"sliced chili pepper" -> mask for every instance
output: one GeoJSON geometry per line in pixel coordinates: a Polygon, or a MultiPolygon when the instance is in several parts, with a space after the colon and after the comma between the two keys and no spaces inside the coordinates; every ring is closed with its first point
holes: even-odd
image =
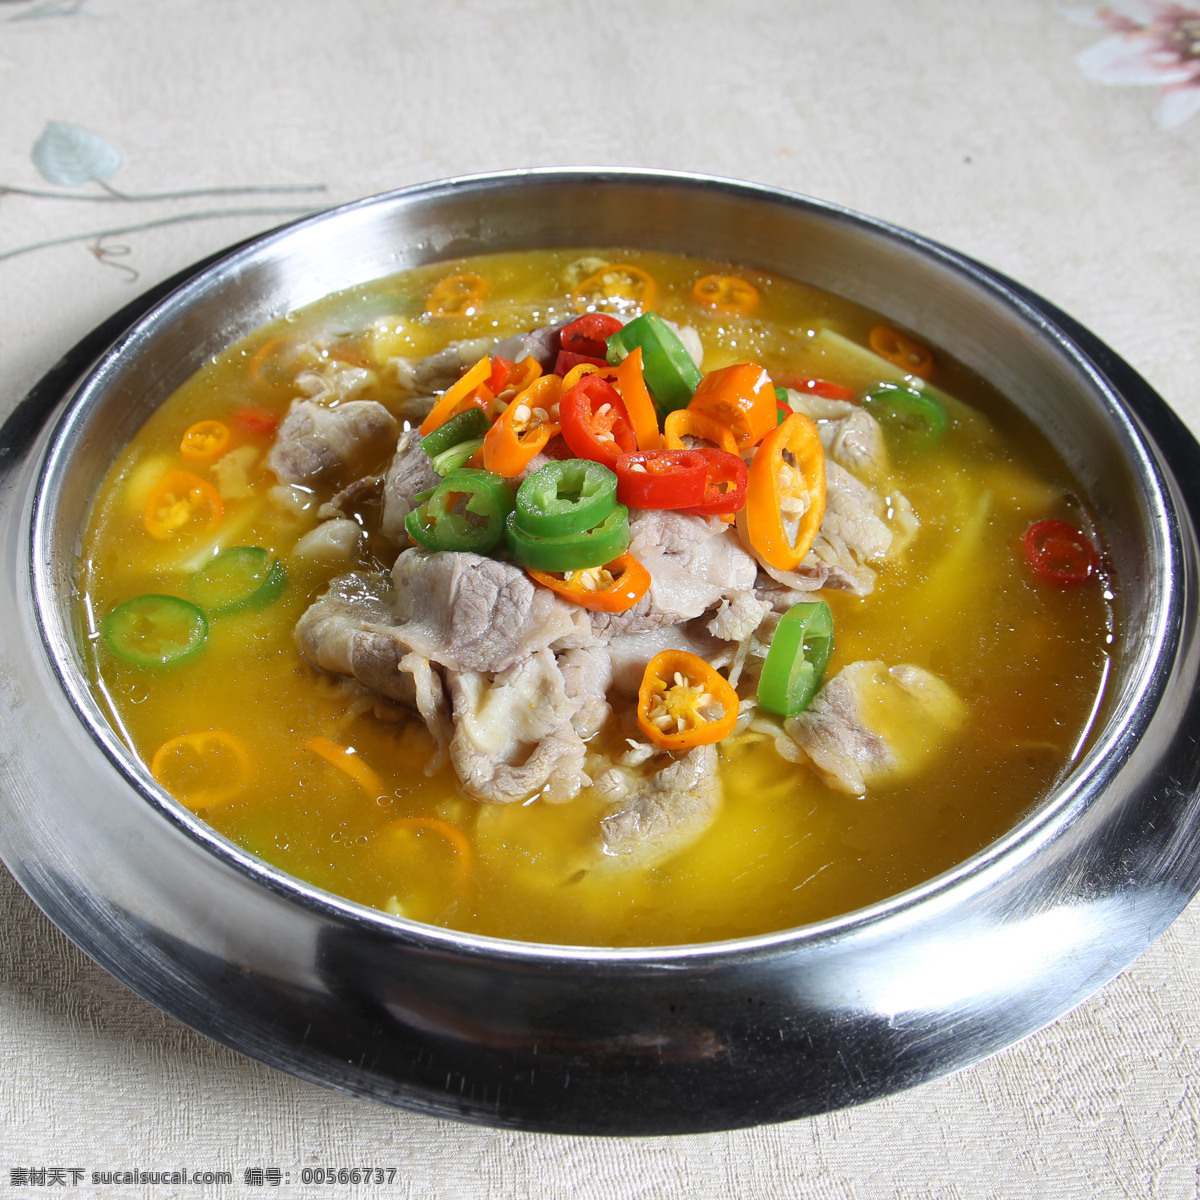
{"type": "Polygon", "coordinates": [[[853,401],[855,397],[854,391],[848,387],[819,378],[792,376],[785,376],[777,381],[780,386],[786,389],[813,394],[828,399],[853,401]]]}
{"type": "Polygon", "coordinates": [[[553,374],[565,377],[572,369],[582,364],[586,364],[599,368],[607,368],[608,362],[602,357],[585,355],[570,351],[560,350],[557,355],[553,370],[553,374]]]}
{"type": "Polygon", "coordinates": [[[292,339],[277,336],[267,340],[257,349],[250,359],[248,370],[251,379],[256,386],[269,389],[288,381],[295,375],[295,365],[291,360],[291,352],[297,348],[292,339]]]}
{"type": "Polygon", "coordinates": [[[118,657],[140,666],[171,666],[178,665],[196,656],[206,643],[209,622],[200,608],[179,596],[147,594],[136,597],[117,606],[101,620],[100,633],[105,646],[118,657]]]}
{"type": "Polygon", "coordinates": [[[527,356],[515,364],[508,376],[502,389],[492,389],[498,396],[501,390],[522,391],[543,374],[541,364],[531,356],[527,356]]]}
{"type": "Polygon", "coordinates": [[[627,552],[619,558],[602,566],[564,573],[553,573],[532,569],[527,569],[532,578],[572,602],[593,611],[623,612],[634,606],[649,589],[651,578],[645,567],[631,554],[627,552]]]}
{"type": "Polygon", "coordinates": [[[677,335],[655,312],[645,312],[609,336],[607,360],[616,365],[638,345],[642,348],[645,383],[662,415],[687,405],[701,380],[701,371],[677,335]]]}
{"type": "Polygon", "coordinates": [[[436,318],[455,318],[473,314],[482,303],[488,290],[487,281],[479,275],[465,273],[446,276],[434,286],[426,299],[425,312],[436,318]]]}
{"type": "Polygon", "coordinates": [[[794,411],[789,400],[785,389],[779,385],[774,388],[776,399],[776,423],[780,424],[794,411]]]}
{"type": "Polygon", "coordinates": [[[638,451],[621,455],[613,466],[617,477],[617,501],[628,506],[643,509],[671,509],[690,508],[701,503],[704,498],[707,470],[706,460],[697,450],[638,451]]]}
{"type": "Polygon", "coordinates": [[[736,455],[738,451],[736,439],[728,426],[708,414],[689,408],[675,410],[668,414],[664,422],[663,433],[664,446],[671,449],[684,449],[691,448],[682,440],[686,437],[698,438],[710,443],[714,446],[736,455]]]}
{"type": "Polygon", "coordinates": [[[738,718],[739,700],[736,691],[712,666],[694,654],[678,650],[666,650],[654,656],[647,665],[639,690],[637,720],[639,728],[654,745],[666,750],[683,750],[720,741],[732,731],[738,718]]]}
{"type": "Polygon", "coordinates": [[[287,584],[287,573],[279,559],[264,548],[256,546],[239,546],[225,549],[217,554],[188,580],[188,593],[192,600],[206,612],[225,614],[266,607],[277,599],[287,584]]]}
{"type": "Polygon", "coordinates": [[[167,473],[150,492],[144,511],[144,526],[151,536],[161,540],[169,539],[193,530],[213,528],[221,521],[224,510],[223,502],[215,487],[200,476],[185,470],[175,470],[167,473]]]}
{"type": "Polygon", "coordinates": [[[613,386],[596,374],[583,375],[575,384],[563,390],[559,403],[560,420],[563,436],[575,455],[611,465],[619,455],[636,449],[636,438],[621,397],[613,386]]]}
{"type": "Polygon", "coordinates": [[[1082,531],[1065,521],[1048,519],[1033,523],[1025,532],[1022,541],[1025,557],[1032,570],[1041,578],[1060,587],[1069,587],[1084,583],[1099,570],[1100,562],[1099,555],[1093,543],[1082,531]]]}
{"type": "Polygon", "coordinates": [[[388,791],[377,773],[365,761],[355,748],[342,745],[320,734],[304,743],[304,747],[344,773],[359,786],[368,799],[375,800],[388,795],[388,791]]]}
{"type": "Polygon", "coordinates": [[[745,520],[746,536],[751,546],[764,562],[779,570],[790,571],[799,566],[817,533],[824,515],[826,490],[824,455],[816,425],[802,413],[794,413],[763,439],[748,469],[747,502],[739,521],[745,520]]]}
{"type": "Polygon", "coordinates": [[[699,304],[713,312],[725,315],[744,315],[756,309],[759,299],[758,289],[747,280],[736,276],[710,274],[698,279],[692,287],[692,297],[699,304]]]}
{"type": "Polygon", "coordinates": [[[689,408],[710,416],[728,427],[733,432],[739,452],[756,444],[777,425],[774,387],[767,372],[761,366],[751,363],[740,363],[709,373],[703,377],[689,404],[689,408]]]}
{"type": "Polygon", "coordinates": [[[617,477],[611,469],[595,461],[575,458],[543,465],[529,475],[518,488],[515,500],[515,518],[527,533],[540,537],[563,537],[594,527],[608,516],[616,504],[617,477]]]}
{"type": "Polygon", "coordinates": [[[507,386],[507,382],[517,369],[517,365],[514,361],[498,355],[493,355],[491,376],[487,382],[488,388],[494,395],[498,395],[507,386]]]}
{"type": "Polygon", "coordinates": [[[277,430],[282,418],[280,414],[265,408],[249,406],[238,409],[235,413],[233,419],[242,430],[253,436],[264,437],[273,436],[277,430]]]}
{"type": "Polygon", "coordinates": [[[740,511],[746,503],[748,476],[746,464],[738,455],[718,448],[698,447],[693,452],[699,454],[705,462],[706,478],[704,493],[700,501],[686,511],[705,516],[718,515],[725,517],[740,511]]]}
{"type": "Polygon", "coordinates": [[[483,469],[482,450],[485,438],[477,437],[456,444],[433,458],[432,462],[433,470],[443,478],[465,467],[483,469]]]}
{"type": "Polygon", "coordinates": [[[401,861],[411,862],[413,857],[411,845],[404,845],[411,838],[419,842],[427,835],[433,835],[445,842],[451,849],[454,866],[455,891],[461,891],[470,883],[472,854],[469,840],[458,827],[438,818],[415,816],[397,819],[384,826],[379,832],[378,838],[394,856],[404,855],[401,861]]]}
{"type": "Polygon", "coordinates": [[[607,352],[607,338],[622,327],[622,321],[608,313],[593,312],[584,314],[566,325],[559,331],[559,341],[561,349],[575,354],[604,359],[607,352]]]}
{"type": "Polygon", "coordinates": [[[766,710],[787,716],[795,716],[808,706],[818,690],[833,647],[833,617],[828,604],[823,601],[806,601],[792,605],[780,620],[772,639],[762,670],[758,686],[758,705],[766,710]]]}
{"type": "Polygon", "coordinates": [[[630,534],[627,507],[617,504],[599,524],[583,531],[559,537],[538,537],[530,534],[520,523],[515,512],[507,520],[508,549],[513,561],[526,568],[549,572],[569,572],[603,565],[620,557],[628,549],[630,534]]]}
{"type": "Polygon", "coordinates": [[[430,492],[420,494],[424,501],[406,516],[405,529],[412,540],[431,550],[486,552],[500,544],[505,535],[505,519],[513,509],[513,492],[508,482],[491,472],[461,468],[448,476],[430,492]]]}
{"type": "Polygon", "coordinates": [[[208,463],[214,461],[222,455],[228,446],[231,439],[231,431],[225,423],[217,420],[205,420],[191,425],[185,432],[181,440],[180,449],[181,456],[188,461],[198,463],[208,463]]]}
{"type": "Polygon", "coordinates": [[[482,459],[484,468],[508,479],[520,474],[553,436],[560,431],[560,425],[553,415],[560,398],[562,383],[556,375],[541,376],[516,396],[487,432],[482,443],[482,459]]]}
{"type": "Polygon", "coordinates": [[[901,449],[922,450],[939,442],[945,434],[948,422],[945,408],[935,399],[914,388],[899,384],[882,383],[863,397],[863,405],[889,433],[893,444],[901,449]]]}
{"type": "Polygon", "coordinates": [[[253,766],[249,751],[242,739],[227,730],[216,729],[184,733],[170,739],[157,749],[150,762],[151,774],[162,787],[191,810],[209,809],[229,803],[243,791],[253,777],[253,766]]]}
{"type": "Polygon", "coordinates": [[[869,344],[875,353],[909,373],[925,378],[931,374],[934,363],[931,351],[923,345],[889,326],[881,325],[873,328],[869,334],[869,344]]]}
{"type": "Polygon", "coordinates": [[[615,369],[615,384],[625,405],[629,420],[633,428],[638,450],[657,450],[662,444],[655,404],[646,386],[643,371],[642,348],[637,345],[615,369]]]}
{"type": "Polygon", "coordinates": [[[486,414],[479,407],[471,406],[440,425],[420,440],[420,447],[429,457],[433,458],[461,442],[484,436],[490,427],[486,414]]]}
{"type": "Polygon", "coordinates": [[[419,431],[423,438],[462,411],[471,406],[484,408],[494,397],[486,385],[492,370],[490,357],[485,356],[479,360],[448,389],[444,392],[420,426],[419,431]]]}
{"type": "Polygon", "coordinates": [[[639,267],[624,262],[607,265],[586,278],[577,287],[572,299],[576,310],[580,312],[599,310],[622,312],[651,309],[657,297],[657,283],[651,275],[639,267]]]}

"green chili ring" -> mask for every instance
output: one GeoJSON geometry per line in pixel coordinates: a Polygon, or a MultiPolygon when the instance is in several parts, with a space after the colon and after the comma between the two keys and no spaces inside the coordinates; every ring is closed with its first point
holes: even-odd
{"type": "Polygon", "coordinates": [[[899,384],[883,383],[863,396],[863,405],[881,424],[904,444],[914,448],[923,448],[934,445],[941,440],[947,430],[948,418],[944,406],[932,397],[915,388],[899,384]]]}
{"type": "Polygon", "coordinates": [[[536,537],[523,528],[516,512],[510,515],[507,524],[507,539],[510,556],[520,566],[545,572],[567,572],[602,566],[618,558],[627,550],[630,539],[628,508],[618,504],[601,523],[593,528],[560,537],[536,537]]]}
{"type": "Polygon", "coordinates": [[[406,531],[413,541],[431,550],[488,553],[505,539],[505,519],[513,510],[513,493],[510,485],[498,475],[484,470],[460,468],[449,475],[435,488],[416,497],[421,503],[408,514],[405,521],[406,531]]]}
{"type": "Polygon", "coordinates": [[[772,640],[759,680],[758,703],[761,708],[786,716],[795,716],[808,707],[820,686],[833,646],[833,624],[832,613],[826,601],[807,601],[794,604],[781,619],[772,640]]]}
{"type": "Polygon", "coordinates": [[[617,476],[608,466],[591,460],[574,458],[547,463],[534,471],[523,481],[516,493],[516,520],[529,536],[553,538],[569,536],[598,526],[616,507],[617,476]]]}
{"type": "Polygon", "coordinates": [[[287,583],[287,573],[279,559],[260,546],[240,546],[225,549],[217,554],[188,580],[188,593],[192,601],[204,611],[213,614],[228,614],[248,609],[264,608],[278,598],[287,583]]]}
{"type": "Polygon", "coordinates": [[[641,346],[644,379],[662,418],[672,411],[688,404],[702,378],[701,371],[676,333],[659,315],[650,311],[630,321],[608,338],[607,358],[610,364],[617,365],[637,346],[641,346]]]}
{"type": "Polygon", "coordinates": [[[101,621],[100,632],[103,643],[116,656],[135,665],[153,667],[179,665],[195,657],[205,645],[208,633],[208,621],[203,611],[195,605],[179,597],[159,594],[145,594],[126,601],[109,612],[101,621]]]}
{"type": "Polygon", "coordinates": [[[473,405],[460,413],[452,417],[420,440],[419,446],[430,458],[434,458],[462,442],[484,436],[490,427],[490,423],[485,413],[480,407],[473,405]]]}

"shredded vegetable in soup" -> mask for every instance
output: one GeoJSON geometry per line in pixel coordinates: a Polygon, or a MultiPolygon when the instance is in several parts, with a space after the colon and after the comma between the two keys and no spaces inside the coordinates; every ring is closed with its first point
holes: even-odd
{"type": "Polygon", "coordinates": [[[81,621],[94,687],[118,731],[164,789],[234,842],[312,884],[392,914],[496,937],[582,945],[658,945],[720,940],[797,926],[873,903],[956,865],[1012,827],[1073,764],[1103,701],[1114,599],[1090,516],[1056,453],[1018,411],[939,349],[846,301],[762,272],[660,253],[552,251],[491,256],[421,268],[333,297],[264,328],[209,363],[165,402],[115,461],[96,501],[80,565],[81,621]]]}

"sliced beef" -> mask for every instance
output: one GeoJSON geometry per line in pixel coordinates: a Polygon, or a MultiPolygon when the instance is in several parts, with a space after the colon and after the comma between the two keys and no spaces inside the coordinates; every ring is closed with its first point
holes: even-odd
{"type": "Polygon", "coordinates": [[[330,358],[317,367],[303,372],[296,376],[295,384],[308,398],[326,404],[334,404],[347,400],[377,382],[377,377],[373,371],[330,358]]]}
{"type": "Polygon", "coordinates": [[[311,400],[294,400],[280,427],[267,461],[280,480],[289,484],[310,484],[334,471],[367,465],[381,457],[398,434],[398,424],[385,407],[374,401],[349,401],[330,408],[311,400]]]}
{"type": "Polygon", "coordinates": [[[647,868],[658,864],[692,843],[710,827],[719,810],[721,791],[717,770],[718,759],[715,746],[698,746],[652,775],[645,783],[628,790],[618,786],[619,780],[605,779],[605,786],[610,795],[625,792],[601,823],[600,838],[602,850],[614,866],[647,868]]]}
{"type": "Polygon", "coordinates": [[[405,530],[405,519],[416,505],[414,499],[416,495],[439,484],[442,478],[434,471],[431,458],[420,446],[420,437],[416,430],[409,430],[401,434],[394,454],[383,480],[382,491],[383,506],[380,522],[380,533],[397,545],[407,545],[409,540],[405,530]]]}
{"type": "Polygon", "coordinates": [[[481,357],[489,353],[493,344],[492,339],[484,337],[454,341],[438,352],[419,360],[397,357],[390,359],[389,365],[402,389],[417,395],[426,395],[450,386],[481,357]]]}
{"type": "Polygon", "coordinates": [[[555,364],[560,348],[559,333],[566,321],[555,325],[538,327],[528,332],[519,333],[503,340],[490,349],[489,353],[519,362],[528,357],[533,357],[539,364],[544,374],[551,372],[555,364]]]}
{"type": "Polygon", "coordinates": [[[644,565],[652,577],[648,597],[634,607],[640,614],[623,621],[601,617],[592,624],[600,638],[640,632],[697,617],[724,599],[752,589],[758,572],[755,561],[741,546],[731,528],[717,519],[661,510],[642,510],[632,513],[630,552],[644,565]]]}
{"type": "Polygon", "coordinates": [[[563,675],[565,689],[568,696],[579,701],[579,708],[572,720],[575,729],[584,738],[590,737],[599,731],[611,712],[607,699],[607,693],[612,681],[612,660],[603,646],[590,645],[566,650],[558,656],[558,665],[563,675]]]}
{"type": "Polygon", "coordinates": [[[788,396],[791,407],[813,419],[828,457],[853,472],[870,475],[885,468],[887,463],[886,446],[881,428],[873,416],[861,406],[847,401],[823,398],[815,394],[789,390],[788,396]]]}
{"type": "Polygon", "coordinates": [[[611,666],[612,687],[618,692],[629,697],[637,694],[646,665],[657,654],[668,649],[682,650],[695,654],[716,667],[724,667],[732,658],[732,648],[730,644],[712,636],[704,627],[702,619],[614,637],[607,645],[611,666]]]}
{"type": "MultiPolygon", "coordinates": [[[[390,583],[384,576],[359,571],[333,579],[326,593],[306,610],[296,625],[295,636],[302,654],[312,665],[326,671],[355,678],[366,687],[419,711],[413,661],[404,665],[412,652],[395,627],[390,583]]],[[[441,688],[428,685],[435,693],[441,688]]]]}
{"type": "Polygon", "coordinates": [[[879,661],[862,661],[848,665],[826,682],[806,711],[784,722],[785,736],[776,740],[780,754],[794,761],[808,761],[831,788],[853,795],[864,795],[868,787],[915,771],[950,733],[960,728],[965,718],[965,705],[946,683],[929,672],[908,664],[889,669],[879,661]]]}
{"type": "Polygon", "coordinates": [[[573,799],[588,779],[583,769],[586,747],[571,721],[580,709],[580,697],[568,695],[565,680],[552,652],[544,648],[491,677],[476,671],[448,671],[447,676],[453,704],[454,732],[449,749],[451,761],[466,791],[479,799],[496,803],[522,802],[535,795],[553,803],[573,799]]]}
{"type": "Polygon", "coordinates": [[[436,662],[459,671],[500,672],[543,648],[566,649],[594,641],[585,610],[534,584],[523,570],[508,563],[470,553],[435,552],[416,547],[400,553],[393,568],[396,621],[401,625],[404,641],[414,650],[436,662]]]}

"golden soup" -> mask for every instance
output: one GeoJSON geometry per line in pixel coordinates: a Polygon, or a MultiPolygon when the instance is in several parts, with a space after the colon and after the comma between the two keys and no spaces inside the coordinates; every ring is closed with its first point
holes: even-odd
{"type": "MultiPolygon", "coordinates": [[[[1077,489],[1047,441],[999,395],[950,357],[899,334],[880,342],[880,318],[844,300],[766,273],[664,254],[574,251],[498,255],[419,269],[337,295],[274,323],[227,350],[180,387],[117,456],[95,502],[78,571],[84,646],[94,687],[116,730],[165,787],[232,841],[299,878],[368,906],[475,933],[551,943],[623,946],[706,942],[798,926],[875,902],[951,868],[1010,829],[1064,774],[1081,751],[1104,692],[1114,599],[1102,571],[1079,586],[1060,586],[1033,573],[1021,547],[1028,526],[1048,518],[1091,529],[1077,489]],[[279,421],[300,394],[378,401],[404,426],[423,416],[410,367],[459,339],[498,338],[570,319],[582,307],[638,309],[647,298],[660,315],[699,334],[705,372],[744,360],[763,365],[776,383],[816,377],[848,388],[856,402],[884,382],[910,384],[939,400],[948,422],[939,442],[914,446],[882,421],[886,463],[863,471],[893,540],[871,563],[867,594],[822,587],[836,627],[826,680],[859,661],[921,668],[953,695],[952,715],[929,728],[881,713],[877,727],[894,740],[904,766],[855,795],[828,785],[810,763],[781,757],[774,737],[781,719],[750,712],[718,747],[720,806],[709,828],[679,849],[643,864],[614,861],[598,847],[597,829],[613,800],[590,786],[568,802],[486,803],[467,794],[449,764],[427,774],[436,746],[420,717],[308,662],[293,633],[307,608],[347,571],[387,573],[402,547],[379,532],[378,508],[366,503],[352,513],[361,534],[340,561],[296,552],[326,503],[355,476],[385,470],[391,448],[307,487],[283,486],[267,464],[279,421]],[[114,655],[100,631],[107,614],[137,595],[194,595],[193,580],[220,549],[259,546],[280,563],[287,581],[268,604],[210,616],[203,651],[174,667],[144,667],[114,655]],[[198,511],[180,515],[162,500],[165,478],[182,470],[206,481],[198,511]]],[[[632,698],[609,692],[615,715],[587,744],[590,777],[627,750],[632,698]]]]}

